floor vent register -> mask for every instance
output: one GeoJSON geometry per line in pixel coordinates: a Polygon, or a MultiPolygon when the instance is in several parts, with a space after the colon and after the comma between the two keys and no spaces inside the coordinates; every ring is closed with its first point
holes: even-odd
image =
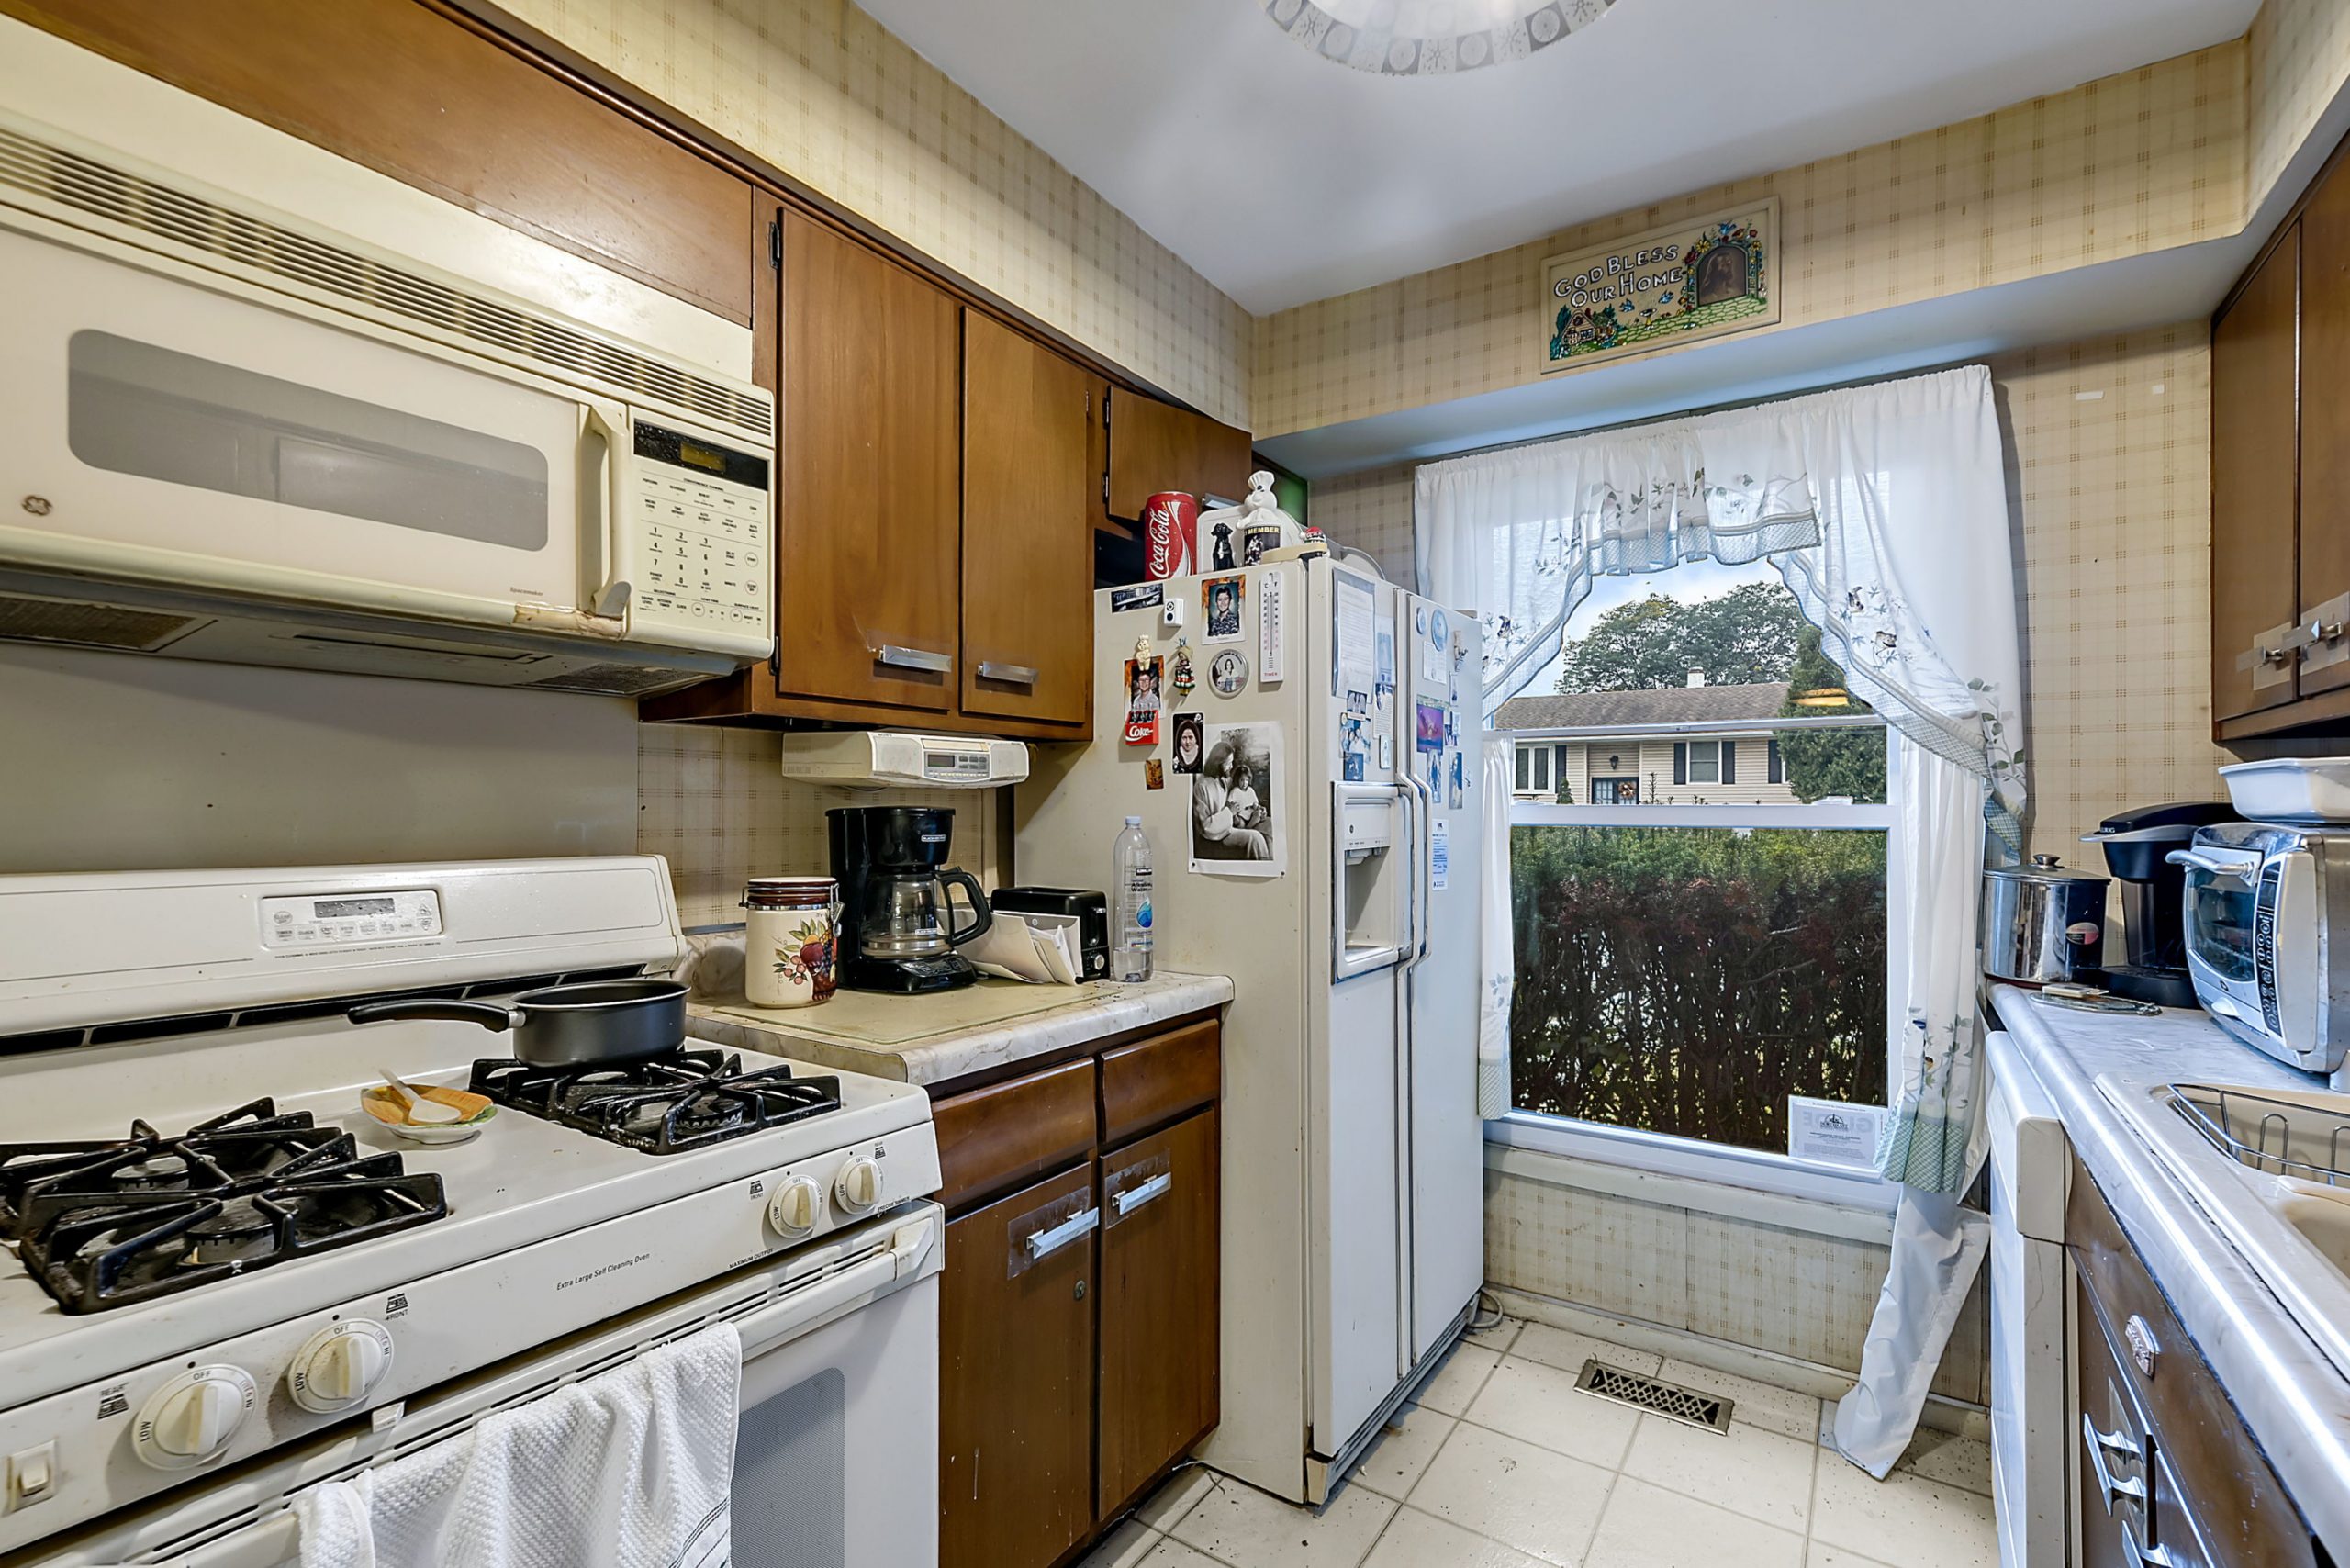
{"type": "Polygon", "coordinates": [[[1579,1390],[1686,1424],[1719,1433],[1729,1431],[1735,1402],[1729,1398],[1700,1392],[1630,1372],[1592,1358],[1584,1361],[1575,1385],[1579,1390]]]}

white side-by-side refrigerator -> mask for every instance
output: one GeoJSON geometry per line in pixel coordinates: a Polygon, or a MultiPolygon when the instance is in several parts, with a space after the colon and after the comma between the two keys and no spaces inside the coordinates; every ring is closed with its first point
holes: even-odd
{"type": "Polygon", "coordinates": [[[1158,969],[1228,975],[1236,989],[1224,1033],[1221,1425],[1198,1451],[1208,1464],[1284,1497],[1320,1503],[1467,1323],[1483,1276],[1482,1128],[1476,1111],[1480,879],[1479,635],[1472,620],[1403,591],[1362,568],[1320,557],[1096,593],[1093,743],[1037,749],[1032,778],[1016,791],[1015,874],[1024,883],[1113,890],[1113,842],[1126,815],[1140,816],[1156,855],[1154,924],[1158,969]],[[1159,671],[1135,716],[1129,662],[1159,671]],[[1178,692],[1179,652],[1187,652],[1195,689],[1178,692]]]}

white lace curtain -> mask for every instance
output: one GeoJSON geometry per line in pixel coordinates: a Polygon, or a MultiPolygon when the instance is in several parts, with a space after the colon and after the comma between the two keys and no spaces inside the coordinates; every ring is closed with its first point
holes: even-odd
{"type": "Polygon", "coordinates": [[[1477,612],[1485,632],[1485,716],[1551,663],[1568,619],[1598,576],[1660,570],[1685,561],[1772,562],[1857,694],[1891,725],[1904,912],[1903,1015],[1889,1043],[1894,1100],[1877,1169],[1904,1186],[1891,1270],[1871,1328],[1860,1384],[1839,1409],[1838,1444],[1856,1462],[1881,1476],[1903,1450],[1980,1252],[1980,1225],[1956,1203],[1980,1160],[1981,1047],[1976,1014],[1975,926],[1987,829],[2009,856],[2020,854],[2026,796],[2020,711],[2020,653],[2001,446],[1987,370],[1973,367],[1432,464],[1417,470],[1416,522],[1422,588],[1438,601],[1477,612]]]}
{"type": "Polygon", "coordinates": [[[1986,369],[1973,367],[1426,465],[1416,472],[1416,532],[1421,583],[1431,598],[1478,610],[1485,632],[1484,707],[1488,716],[1552,660],[1568,618],[1599,576],[1648,572],[1698,559],[1734,565],[1772,560],[1859,696],[1918,745],[1985,778],[1993,831],[2014,852],[2026,795],[2020,735],[2018,646],[2000,443],[1986,369]]]}

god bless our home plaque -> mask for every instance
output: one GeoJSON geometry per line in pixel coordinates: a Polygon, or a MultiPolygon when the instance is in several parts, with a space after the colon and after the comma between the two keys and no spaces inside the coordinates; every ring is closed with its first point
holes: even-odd
{"type": "Polygon", "coordinates": [[[1776,196],[1733,210],[1652,231],[1633,239],[1548,259],[1543,267],[1544,372],[1553,372],[1776,323],[1780,319],[1776,196]]]}

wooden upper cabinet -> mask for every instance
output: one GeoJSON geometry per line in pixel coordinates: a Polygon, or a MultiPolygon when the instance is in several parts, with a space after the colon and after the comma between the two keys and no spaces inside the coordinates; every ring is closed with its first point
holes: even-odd
{"type": "Polygon", "coordinates": [[[2300,370],[2300,507],[2298,624],[2314,633],[2297,674],[2301,695],[2350,686],[2350,164],[2337,163],[2313,194],[2299,223],[2301,279],[2300,370]]]}
{"type": "Polygon", "coordinates": [[[946,292],[916,273],[831,229],[788,211],[783,219],[781,299],[781,442],[778,541],[780,687],[785,695],[917,710],[946,711],[953,705],[958,680],[958,306],[946,292]]]}
{"type": "Polygon", "coordinates": [[[1093,476],[1088,463],[1093,405],[1091,379],[1079,366],[985,315],[964,310],[963,452],[961,564],[961,709],[966,712],[1083,725],[1091,711],[1093,476]]]}
{"type": "Polygon", "coordinates": [[[1250,434],[1195,413],[1134,394],[1113,390],[1109,398],[1108,460],[1109,516],[1126,521],[1137,521],[1149,496],[1161,491],[1187,491],[1201,497],[1204,508],[1212,496],[1234,503],[1245,496],[1252,460],[1250,434]]]}
{"type": "Polygon", "coordinates": [[[2282,631],[2297,618],[2298,455],[2311,449],[2297,437],[2300,230],[2289,230],[2213,325],[2211,355],[2212,653],[2214,720],[2224,721],[2289,702],[2297,696],[2290,653],[2282,647],[2282,631]],[[2239,660],[2256,647],[2274,650],[2267,663],[2241,667],[2239,660]]]}
{"type": "Polygon", "coordinates": [[[751,185],[638,119],[431,5],[404,0],[0,0],[0,10],[238,112],[744,323],[749,321],[755,253],[743,244],[751,185]]]}

